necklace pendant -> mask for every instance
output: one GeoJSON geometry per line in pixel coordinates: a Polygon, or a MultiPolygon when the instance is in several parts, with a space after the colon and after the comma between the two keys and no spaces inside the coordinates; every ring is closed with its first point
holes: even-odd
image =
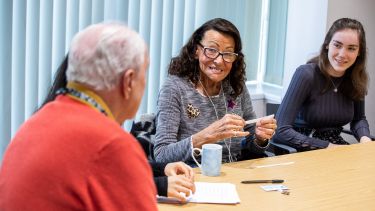
{"type": "Polygon", "coordinates": [[[335,87],[333,91],[336,93],[337,93],[338,89],[336,88],[335,87]]]}

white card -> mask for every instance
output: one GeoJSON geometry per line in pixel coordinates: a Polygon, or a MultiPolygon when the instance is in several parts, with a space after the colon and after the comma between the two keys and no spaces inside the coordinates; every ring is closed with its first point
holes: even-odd
{"type": "Polygon", "coordinates": [[[260,186],[263,190],[267,191],[271,191],[284,190],[288,190],[289,188],[287,186],[278,184],[279,185],[266,185],[260,186]]]}
{"type": "Polygon", "coordinates": [[[270,115],[258,118],[245,121],[246,124],[253,124],[260,120],[260,119],[265,118],[274,118],[274,114],[273,114],[271,115],[270,115]]]}

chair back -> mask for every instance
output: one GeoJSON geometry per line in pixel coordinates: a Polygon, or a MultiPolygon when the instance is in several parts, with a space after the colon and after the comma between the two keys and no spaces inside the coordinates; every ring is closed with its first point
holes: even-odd
{"type": "MultiPolygon", "coordinates": [[[[269,148],[266,150],[276,155],[281,155],[286,154],[293,153],[297,152],[297,150],[293,148],[283,144],[275,143],[271,138],[269,148]]],[[[280,105],[281,104],[275,103],[266,103],[266,115],[276,114],[280,105]]]]}
{"type": "Polygon", "coordinates": [[[130,132],[139,142],[141,145],[148,159],[153,160],[154,160],[153,147],[154,149],[154,143],[153,139],[156,132],[156,128],[155,121],[156,115],[152,113],[148,114],[142,114],[139,119],[134,121],[130,132]]]}

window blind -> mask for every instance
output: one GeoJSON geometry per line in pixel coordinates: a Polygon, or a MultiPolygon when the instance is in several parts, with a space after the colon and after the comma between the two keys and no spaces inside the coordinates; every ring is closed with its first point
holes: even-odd
{"type": "MultiPolygon", "coordinates": [[[[22,123],[32,115],[43,101],[53,80],[55,72],[68,50],[72,37],[80,30],[91,24],[110,20],[123,22],[141,34],[148,44],[151,58],[148,74],[148,82],[138,114],[155,112],[158,92],[167,76],[167,67],[172,57],[177,55],[194,30],[209,19],[219,17],[228,19],[237,26],[241,34],[248,67],[247,74],[249,80],[255,80],[258,66],[258,53],[259,46],[261,13],[264,0],[169,0],[27,0],[14,0],[12,1],[0,1],[0,110],[1,114],[0,125],[0,160],[7,145],[22,123]]],[[[125,123],[129,127],[130,122],[125,123]]]]}

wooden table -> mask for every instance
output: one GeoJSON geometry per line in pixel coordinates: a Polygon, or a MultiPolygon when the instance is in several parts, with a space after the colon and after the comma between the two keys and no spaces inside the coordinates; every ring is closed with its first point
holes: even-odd
{"type": "Polygon", "coordinates": [[[190,203],[181,205],[169,204],[158,204],[159,210],[198,210],[202,211],[207,210],[213,210],[217,211],[222,210],[228,211],[237,210],[345,210],[375,210],[375,142],[370,143],[357,144],[335,148],[311,151],[267,158],[257,159],[233,163],[223,165],[221,176],[217,177],[209,177],[202,175],[197,168],[196,181],[213,182],[227,182],[235,184],[242,203],[234,205],[202,204],[190,203]],[[290,195],[284,195],[277,191],[267,192],[260,188],[260,184],[242,184],[241,181],[251,179],[285,179],[283,184],[290,188],[290,195]]]}

